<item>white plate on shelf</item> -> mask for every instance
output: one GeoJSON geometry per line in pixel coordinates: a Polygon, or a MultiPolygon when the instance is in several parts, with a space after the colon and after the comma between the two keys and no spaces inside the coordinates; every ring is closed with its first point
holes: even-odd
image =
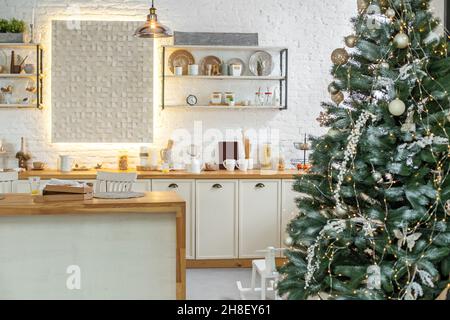
{"type": "Polygon", "coordinates": [[[270,76],[272,73],[274,69],[273,57],[272,56],[269,52],[263,51],[257,51],[250,57],[249,64],[249,68],[253,75],[257,76],[270,76]],[[258,62],[263,63],[262,74],[258,75],[258,62]]]}

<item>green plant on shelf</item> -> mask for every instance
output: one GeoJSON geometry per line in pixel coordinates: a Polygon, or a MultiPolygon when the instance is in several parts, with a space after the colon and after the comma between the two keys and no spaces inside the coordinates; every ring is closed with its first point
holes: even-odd
{"type": "Polygon", "coordinates": [[[26,28],[26,25],[24,21],[13,18],[14,19],[9,20],[5,19],[0,19],[0,33],[24,33],[26,28]]]}

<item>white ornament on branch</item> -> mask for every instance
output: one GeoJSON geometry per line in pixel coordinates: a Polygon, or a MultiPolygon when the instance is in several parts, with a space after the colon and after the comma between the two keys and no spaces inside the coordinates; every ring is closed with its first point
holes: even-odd
{"type": "Polygon", "coordinates": [[[413,111],[409,111],[405,123],[402,125],[401,130],[402,132],[409,133],[407,132],[414,133],[416,130],[416,125],[414,122],[414,118],[415,112],[413,111]]]}
{"type": "Polygon", "coordinates": [[[400,249],[406,244],[410,252],[414,248],[416,241],[423,235],[420,233],[408,232],[406,227],[403,227],[402,230],[397,229],[393,231],[395,236],[398,240],[397,245],[398,245],[398,249],[400,249]]]}
{"type": "Polygon", "coordinates": [[[367,289],[372,290],[377,290],[381,289],[381,270],[379,266],[377,265],[372,265],[367,268],[367,276],[368,274],[367,283],[367,289]]]}

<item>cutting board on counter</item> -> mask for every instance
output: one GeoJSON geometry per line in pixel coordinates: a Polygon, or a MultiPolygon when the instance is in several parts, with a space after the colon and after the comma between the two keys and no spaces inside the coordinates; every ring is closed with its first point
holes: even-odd
{"type": "Polygon", "coordinates": [[[52,202],[75,201],[80,201],[89,200],[93,199],[94,192],[93,191],[93,187],[89,186],[79,187],[59,185],[47,185],[43,191],[43,195],[35,198],[35,202],[52,202]]]}

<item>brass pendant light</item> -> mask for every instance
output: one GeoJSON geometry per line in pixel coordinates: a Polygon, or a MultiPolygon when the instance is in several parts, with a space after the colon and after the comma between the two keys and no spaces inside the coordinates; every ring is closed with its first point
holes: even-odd
{"type": "Polygon", "coordinates": [[[150,13],[147,17],[147,20],[144,25],[140,27],[135,31],[134,36],[141,38],[163,38],[172,37],[173,35],[172,31],[169,28],[158,22],[158,18],[156,13],[156,9],[154,6],[154,1],[152,0],[152,6],[150,9],[150,13]]]}

